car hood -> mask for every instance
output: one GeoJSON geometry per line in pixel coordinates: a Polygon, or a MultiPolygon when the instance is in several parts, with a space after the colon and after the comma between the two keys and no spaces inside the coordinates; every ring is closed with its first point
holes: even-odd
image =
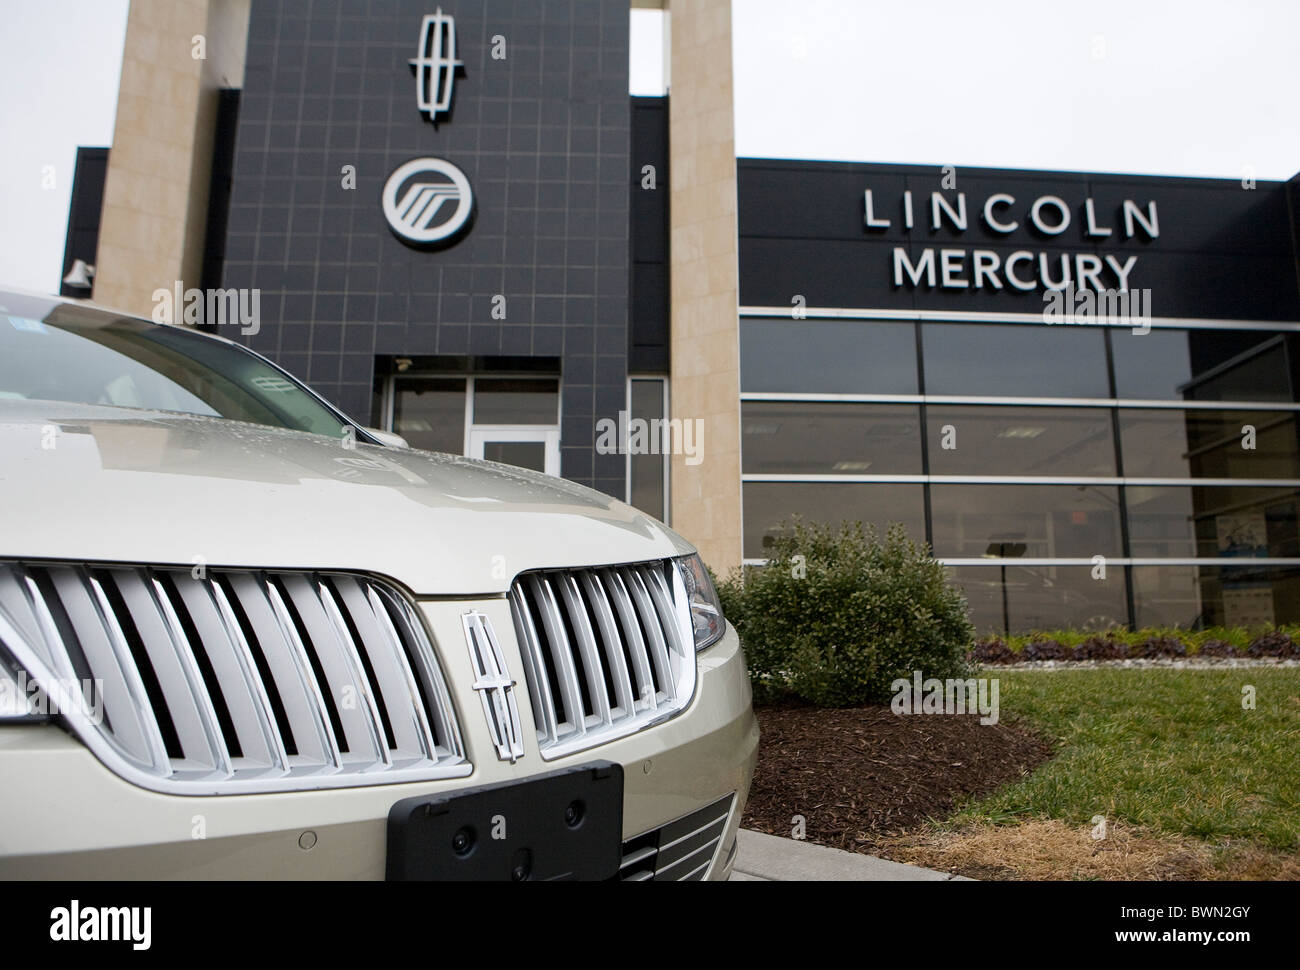
{"type": "Polygon", "coordinates": [[[518,572],[538,568],[608,564],[662,558],[694,551],[688,543],[654,519],[608,496],[564,480],[508,466],[447,455],[358,444],[349,449],[336,439],[215,418],[51,402],[0,401],[0,556],[155,564],[364,571],[389,576],[419,595],[502,594],[518,572]]]}

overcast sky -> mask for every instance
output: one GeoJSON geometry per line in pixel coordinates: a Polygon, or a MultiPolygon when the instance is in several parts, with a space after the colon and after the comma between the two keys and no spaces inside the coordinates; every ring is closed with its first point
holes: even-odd
{"type": "Polygon", "coordinates": [[[76,147],[111,145],[128,5],[126,0],[0,0],[0,16],[4,25],[0,41],[0,210],[5,216],[0,237],[0,284],[46,293],[57,292],[63,257],[76,147]]]}
{"type": "MultiPolygon", "coordinates": [[[[1259,179],[1286,179],[1300,170],[1300,3],[1295,0],[838,0],[734,0],[733,13],[737,154],[751,156],[1241,177],[1249,165],[1259,179]]],[[[0,283],[45,292],[57,291],[76,146],[111,144],[128,0],[0,0],[5,26],[0,41],[0,206],[6,217],[0,244],[0,283]],[[51,170],[54,188],[42,187],[51,170]]],[[[663,93],[659,14],[633,10],[632,92],[663,93]]]]}

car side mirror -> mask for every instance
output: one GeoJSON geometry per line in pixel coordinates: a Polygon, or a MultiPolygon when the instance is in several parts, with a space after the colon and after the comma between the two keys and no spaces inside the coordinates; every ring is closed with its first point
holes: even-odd
{"type": "Polygon", "coordinates": [[[405,449],[409,449],[410,445],[402,436],[393,432],[379,429],[366,427],[361,429],[384,445],[389,447],[405,449]]]}

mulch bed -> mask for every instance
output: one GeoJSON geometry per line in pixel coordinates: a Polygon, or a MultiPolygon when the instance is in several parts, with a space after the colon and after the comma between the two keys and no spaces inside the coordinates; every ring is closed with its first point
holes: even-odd
{"type": "Polygon", "coordinates": [[[882,837],[896,835],[931,819],[943,819],[968,797],[985,794],[1028,773],[1051,756],[1053,744],[1023,728],[1008,724],[980,725],[978,715],[895,715],[887,705],[841,709],[823,709],[800,706],[757,707],[762,736],[758,763],[743,826],[783,837],[791,837],[796,814],[805,818],[807,840],[853,851],[880,852],[882,837]]]}

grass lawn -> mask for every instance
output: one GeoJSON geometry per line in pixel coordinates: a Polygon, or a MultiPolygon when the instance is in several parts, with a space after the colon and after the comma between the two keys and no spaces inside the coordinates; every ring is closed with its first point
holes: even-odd
{"type": "Polygon", "coordinates": [[[1250,668],[1203,670],[1090,668],[1047,671],[986,671],[1000,680],[1002,717],[1020,720],[1061,744],[1058,755],[1023,780],[966,806],[952,822],[1000,824],[1043,816],[1080,827],[1098,814],[1150,830],[1215,842],[1242,840],[1286,853],[1300,851],[1300,668],[1250,668]],[[1255,687],[1255,710],[1242,709],[1243,689],[1247,685],[1255,687]]]}

